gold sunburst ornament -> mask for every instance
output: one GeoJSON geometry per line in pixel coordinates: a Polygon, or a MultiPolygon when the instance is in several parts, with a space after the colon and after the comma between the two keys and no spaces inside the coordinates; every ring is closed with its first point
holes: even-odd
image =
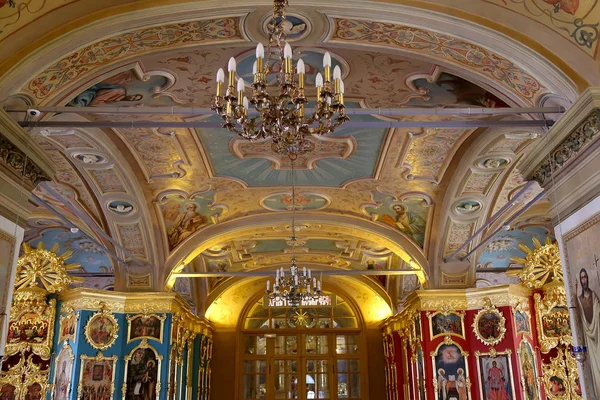
{"type": "Polygon", "coordinates": [[[43,287],[48,293],[58,293],[65,289],[73,282],[83,282],[81,278],[69,276],[67,272],[79,268],[81,264],[67,264],[64,262],[72,256],[72,251],[67,251],[60,255],[56,254],[59,249],[59,245],[55,244],[50,250],[45,249],[43,242],[40,242],[35,249],[24,243],[23,248],[24,254],[18,259],[15,283],[15,290],[36,287],[43,287]]]}
{"type": "Polygon", "coordinates": [[[534,249],[531,249],[522,242],[518,247],[526,254],[525,258],[519,257],[511,257],[511,261],[524,266],[517,274],[521,280],[522,284],[531,289],[539,289],[547,283],[554,282],[560,283],[564,282],[558,245],[552,241],[549,237],[546,237],[543,246],[537,238],[533,238],[534,249]]]}

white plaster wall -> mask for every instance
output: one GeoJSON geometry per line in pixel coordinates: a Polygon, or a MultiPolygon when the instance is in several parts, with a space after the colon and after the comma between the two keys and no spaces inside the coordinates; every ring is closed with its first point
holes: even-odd
{"type": "Polygon", "coordinates": [[[12,299],[16,267],[20,247],[23,239],[24,229],[4,217],[0,216],[0,230],[12,237],[15,238],[14,248],[12,250],[13,255],[12,259],[7,260],[10,256],[10,251],[6,254],[0,253],[0,280],[0,356],[4,355],[4,350],[6,342],[8,322],[8,317],[10,310],[12,299]]]}

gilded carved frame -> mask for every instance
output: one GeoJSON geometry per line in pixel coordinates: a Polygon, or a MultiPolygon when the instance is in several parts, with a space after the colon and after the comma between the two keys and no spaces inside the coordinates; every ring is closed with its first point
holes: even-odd
{"type": "Polygon", "coordinates": [[[436,358],[440,349],[442,345],[453,345],[457,347],[460,351],[465,360],[465,366],[464,370],[465,376],[467,399],[471,400],[471,385],[470,376],[468,368],[468,360],[469,352],[463,350],[463,349],[458,343],[454,342],[450,336],[445,336],[444,340],[440,343],[438,345],[434,351],[431,351],[430,355],[432,359],[432,365],[434,374],[433,383],[434,393],[435,391],[434,400],[443,400],[439,398],[438,378],[437,373],[436,358]]]}
{"type": "Polygon", "coordinates": [[[512,398],[514,399],[516,398],[515,391],[515,376],[512,367],[512,350],[508,349],[499,353],[494,347],[489,349],[489,352],[483,352],[475,351],[476,360],[478,376],[479,386],[480,400],[486,400],[484,396],[484,384],[482,375],[480,358],[483,356],[488,356],[493,359],[499,356],[506,356],[507,360],[508,367],[508,371],[510,375],[510,379],[508,379],[509,383],[510,381],[512,398]]]}
{"type": "Polygon", "coordinates": [[[164,325],[166,318],[166,313],[161,316],[157,314],[143,312],[145,313],[133,315],[127,315],[126,318],[128,322],[127,339],[127,343],[137,340],[145,339],[149,339],[157,341],[162,344],[164,340],[164,325]],[[132,339],[131,336],[131,328],[133,321],[140,318],[157,318],[160,322],[160,329],[159,338],[152,336],[139,336],[132,339]]]}
{"type": "MultiPolygon", "coordinates": [[[[9,330],[12,323],[17,323],[24,314],[29,313],[35,313],[40,319],[48,323],[46,337],[41,343],[20,342],[12,343],[6,342],[4,357],[13,355],[17,353],[27,351],[29,348],[35,354],[46,360],[51,359],[51,349],[53,344],[56,306],[56,299],[51,299],[47,302],[32,298],[31,302],[26,300],[16,303],[12,306],[8,324],[9,330]]],[[[21,296],[27,296],[27,293],[20,293],[21,296]]],[[[45,299],[45,294],[42,295],[45,299]]]]}
{"type": "Polygon", "coordinates": [[[68,310],[67,309],[65,314],[60,316],[59,329],[60,330],[59,334],[58,343],[71,339],[74,343],[76,342],[78,322],[79,322],[79,313],[75,311],[72,308],[68,310]],[[63,328],[64,324],[71,320],[72,318],[75,326],[75,330],[73,334],[69,334],[63,335],[63,328]]]}
{"type": "Polygon", "coordinates": [[[528,303],[526,302],[520,302],[512,308],[513,320],[515,328],[515,335],[522,334],[531,337],[532,333],[531,316],[528,303]],[[522,314],[526,318],[529,330],[528,331],[520,330],[518,329],[517,318],[518,313],[522,314]]]}
{"type": "Polygon", "coordinates": [[[55,398],[55,394],[57,389],[56,385],[59,372],[59,363],[60,357],[63,351],[67,352],[68,356],[72,363],[71,368],[71,375],[69,380],[69,384],[67,390],[67,398],[69,399],[71,394],[73,379],[73,373],[74,363],[75,357],[71,347],[67,341],[65,341],[62,346],[58,354],[55,359],[54,366],[54,374],[51,395],[52,400],[55,398]]]}
{"type": "Polygon", "coordinates": [[[531,361],[533,369],[533,384],[536,392],[533,397],[536,399],[540,397],[540,388],[538,380],[538,367],[536,359],[535,351],[531,343],[527,339],[523,338],[520,342],[517,349],[517,353],[519,357],[519,367],[521,378],[521,385],[523,393],[523,398],[528,399],[527,393],[526,382],[526,378],[524,374],[523,367],[521,360],[522,352],[522,347],[527,347],[531,353],[532,358],[531,361]]]}
{"type": "Polygon", "coordinates": [[[465,313],[453,310],[448,307],[441,307],[438,311],[434,312],[428,312],[427,316],[429,320],[429,325],[430,341],[438,337],[444,337],[449,335],[458,337],[464,339],[466,334],[465,330],[464,319],[465,313]],[[444,332],[434,335],[433,328],[433,318],[438,315],[447,316],[454,315],[458,316],[460,320],[462,335],[452,332],[444,332]]]}
{"type": "Polygon", "coordinates": [[[103,303],[101,309],[93,314],[89,319],[84,329],[84,335],[87,341],[93,348],[101,351],[105,350],[109,348],[114,344],[118,337],[119,323],[111,312],[107,310],[103,303]],[[91,335],[91,326],[94,321],[100,318],[105,318],[109,320],[114,325],[114,330],[110,334],[109,341],[105,344],[99,344],[94,341],[91,335]]]}
{"type": "Polygon", "coordinates": [[[564,287],[555,287],[545,291],[543,296],[539,293],[535,293],[534,297],[536,321],[538,336],[538,340],[540,349],[543,353],[547,353],[552,349],[561,344],[568,346],[572,344],[571,329],[566,333],[555,336],[547,336],[544,330],[544,318],[552,314],[557,314],[569,324],[570,319],[568,309],[566,305],[566,293],[564,287]]]}
{"type": "Polygon", "coordinates": [[[127,376],[129,367],[129,363],[137,350],[142,349],[149,349],[155,354],[157,362],[157,369],[156,394],[156,398],[159,399],[160,397],[161,383],[161,367],[163,356],[153,347],[149,345],[146,339],[142,339],[141,343],[137,347],[133,348],[129,354],[124,357],[125,364],[124,373],[124,379],[122,387],[122,399],[126,400],[127,386],[127,376]]]}
{"type": "Polygon", "coordinates": [[[504,338],[506,334],[506,320],[502,312],[495,307],[491,302],[490,298],[484,298],[485,304],[483,308],[479,310],[474,319],[472,326],[475,334],[478,339],[485,344],[489,346],[493,346],[501,342],[504,338]],[[497,337],[489,337],[487,338],[483,336],[479,329],[479,323],[481,319],[485,314],[491,314],[497,316],[499,320],[499,332],[497,337]]]}
{"type": "Polygon", "coordinates": [[[112,361],[112,370],[111,383],[110,387],[111,389],[111,393],[110,398],[114,398],[115,386],[116,363],[119,356],[115,355],[109,357],[103,356],[100,350],[96,356],[81,355],[80,357],[81,363],[80,368],[80,372],[78,388],[77,400],[81,400],[83,397],[83,383],[84,365],[84,361],[95,361],[99,362],[104,361],[112,361]]]}
{"type": "Polygon", "coordinates": [[[542,365],[543,375],[542,379],[547,398],[551,400],[582,400],[581,395],[576,392],[578,373],[577,367],[575,359],[568,354],[568,352],[564,351],[559,347],[556,357],[550,357],[550,363],[542,365]],[[563,381],[564,388],[563,392],[556,393],[552,391],[554,378],[558,378],[563,381]]]}

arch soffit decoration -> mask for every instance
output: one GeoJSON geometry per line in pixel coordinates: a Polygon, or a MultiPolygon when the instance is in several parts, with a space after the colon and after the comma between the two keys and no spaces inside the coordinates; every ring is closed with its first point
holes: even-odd
{"type": "MultiPolygon", "coordinates": [[[[387,4],[384,8],[380,7],[371,9],[366,15],[364,8],[355,11],[350,8],[344,8],[344,17],[335,17],[331,5],[324,11],[330,18],[367,18],[371,21],[393,21],[397,28],[408,27],[416,29],[413,21],[421,21],[420,26],[427,27],[435,26],[439,30],[445,32],[440,36],[452,41],[469,43],[473,50],[485,53],[514,67],[528,75],[527,71],[535,71],[536,76],[530,75],[531,79],[540,86],[539,95],[548,92],[554,93],[570,101],[574,100],[576,93],[573,82],[563,72],[537,54],[518,42],[491,30],[464,20],[462,24],[457,24],[456,18],[404,6],[391,6],[387,4]],[[489,48],[499,49],[498,53],[490,52],[489,48]],[[463,41],[462,37],[469,37],[469,41],[463,41]],[[476,43],[471,38],[477,38],[476,43]]],[[[105,37],[105,31],[131,33],[131,17],[135,16],[138,29],[164,23],[172,23],[182,17],[181,11],[173,12],[171,6],[164,15],[157,15],[162,8],[142,10],[123,15],[114,16],[91,24],[77,31],[77,40],[74,32],[68,33],[27,57],[2,77],[3,85],[8,93],[0,93],[5,96],[17,91],[19,87],[28,87],[35,86],[34,82],[56,72],[47,68],[25,85],[31,70],[38,70],[38,65],[50,65],[56,61],[55,54],[70,54],[54,66],[68,66],[68,60],[79,60],[78,53],[89,49],[90,42],[95,50],[100,50],[107,39],[93,42],[82,38],[105,37]],[[73,53],[73,47],[80,49],[73,53]]],[[[516,90],[512,91],[489,73],[487,77],[482,74],[482,67],[478,70],[468,63],[455,64],[424,51],[418,52],[412,48],[411,55],[430,59],[433,63],[471,71],[472,79],[482,81],[515,99],[521,99],[521,103],[534,104],[534,99],[527,101],[516,90]]],[[[77,80],[81,80],[92,71],[96,73],[116,60],[105,60],[99,57],[94,64],[85,65],[84,72],[71,70],[65,74],[73,77],[48,90],[43,96],[33,94],[39,104],[48,104],[61,92],[77,80]]],[[[223,43],[247,43],[241,28],[234,36],[205,39],[185,46],[223,43]]],[[[119,54],[119,62],[157,49],[131,46],[126,54],[119,54]]],[[[202,19],[213,18],[217,15],[232,16],[228,9],[210,10],[208,2],[202,14],[202,19]]],[[[243,16],[251,11],[247,3],[245,10],[236,9],[236,19],[243,23],[243,16]]],[[[166,50],[177,48],[175,43],[162,43],[160,48],[166,50]]],[[[383,46],[379,45],[389,50],[403,52],[398,46],[383,46]]],[[[365,43],[370,46],[377,45],[370,41],[366,40],[354,43],[365,43]]],[[[200,14],[197,5],[190,13],[200,14]]],[[[332,45],[336,45],[334,40],[328,39],[332,45]]],[[[190,21],[189,12],[185,20],[190,21]]],[[[332,31],[327,36],[331,39],[332,31]]]]}
{"type": "MultiPolygon", "coordinates": [[[[291,222],[288,214],[267,214],[241,218],[206,227],[197,231],[172,253],[165,263],[165,283],[167,290],[172,288],[176,278],[174,274],[179,273],[201,253],[212,246],[265,229],[269,229],[279,224],[291,222]]],[[[328,224],[334,226],[338,232],[354,236],[360,239],[378,243],[392,251],[417,271],[421,283],[426,286],[428,270],[428,262],[421,250],[400,231],[376,224],[368,220],[355,217],[334,215],[322,213],[305,213],[296,214],[296,224],[311,223],[328,224]]]]}
{"type": "MultiPolygon", "coordinates": [[[[323,285],[326,290],[340,295],[350,303],[357,316],[367,328],[376,328],[386,318],[392,315],[391,299],[387,293],[373,281],[366,278],[337,277],[334,279],[324,276],[323,285]]],[[[246,279],[236,279],[225,285],[216,292],[210,294],[206,301],[206,312],[205,317],[214,324],[217,329],[235,329],[241,321],[248,306],[264,292],[266,277],[246,279]]]]}

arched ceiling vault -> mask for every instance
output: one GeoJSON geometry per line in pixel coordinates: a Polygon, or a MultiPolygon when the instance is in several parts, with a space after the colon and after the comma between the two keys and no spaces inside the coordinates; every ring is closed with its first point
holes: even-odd
{"type": "MultiPolygon", "coordinates": [[[[249,143],[218,129],[107,129],[33,130],[31,134],[61,169],[53,186],[70,199],[69,218],[88,226],[87,216],[110,238],[108,247],[125,260],[116,272],[125,276],[116,283],[124,290],[164,289],[173,286],[174,274],[201,258],[205,263],[222,261],[211,249],[242,246],[241,241],[255,242],[250,263],[239,249],[230,256],[239,268],[271,268],[287,254],[291,203],[289,162],[269,154],[269,143],[249,143]],[[187,211],[197,213],[192,229],[178,229],[187,211]]],[[[600,10],[559,9],[550,17],[529,15],[520,2],[548,9],[548,0],[399,1],[395,2],[335,1],[326,2],[309,0],[290,4],[289,14],[296,17],[293,47],[315,71],[323,52],[328,49],[343,70],[349,107],[488,107],[570,105],[585,86],[600,83],[596,57],[597,40],[581,45],[569,31],[582,32],[600,19],[600,10]],[[572,18],[581,18],[585,25],[565,27],[572,18]]],[[[480,129],[433,129],[341,129],[329,138],[315,139],[318,151],[298,162],[298,223],[318,227],[304,232],[308,255],[337,257],[345,262],[333,267],[364,268],[393,253],[392,268],[406,264],[420,271],[421,285],[431,276],[436,286],[444,282],[443,261],[525,184],[517,166],[538,132],[530,130],[480,129]],[[408,227],[399,223],[398,207],[412,216],[408,227]],[[345,256],[344,240],[355,250],[354,256],[345,256]]],[[[124,107],[180,106],[210,107],[215,71],[235,56],[241,74],[249,72],[255,41],[265,42],[264,27],[271,8],[270,1],[235,1],[224,4],[214,1],[50,1],[38,14],[24,14],[11,26],[3,22],[11,7],[0,5],[0,102],[43,106],[96,106],[108,104],[124,107]]],[[[72,116],[44,114],[43,120],[130,121],[149,118],[154,121],[183,121],[189,119],[170,114],[145,117],[133,114],[72,116]]],[[[513,214],[508,212],[474,241],[474,245],[513,214]]],[[[472,278],[477,259],[472,258],[461,273],[472,278]]],[[[46,239],[55,240],[66,227],[58,226],[46,239]]],[[[29,225],[40,227],[41,214],[33,214],[29,225]]],[[[385,116],[364,116],[356,120],[391,120],[385,116]]],[[[91,254],[92,263],[105,266],[104,258],[91,254]]],[[[404,117],[437,121],[441,116],[404,117]]],[[[40,188],[38,193],[48,201],[56,201],[40,188]]],[[[77,238],[61,236],[60,240],[74,244],[77,238]]]]}
{"type": "MultiPolygon", "coordinates": [[[[360,313],[359,318],[361,318],[367,328],[377,328],[384,319],[392,315],[391,298],[374,283],[364,279],[357,280],[346,277],[336,277],[334,278],[324,278],[323,283],[329,292],[337,293],[351,303],[360,313]]],[[[235,329],[238,325],[239,319],[243,314],[244,308],[252,298],[256,298],[264,291],[265,279],[245,279],[231,282],[231,284],[212,294],[207,299],[207,311],[205,315],[214,325],[217,330],[235,329]]]]}

